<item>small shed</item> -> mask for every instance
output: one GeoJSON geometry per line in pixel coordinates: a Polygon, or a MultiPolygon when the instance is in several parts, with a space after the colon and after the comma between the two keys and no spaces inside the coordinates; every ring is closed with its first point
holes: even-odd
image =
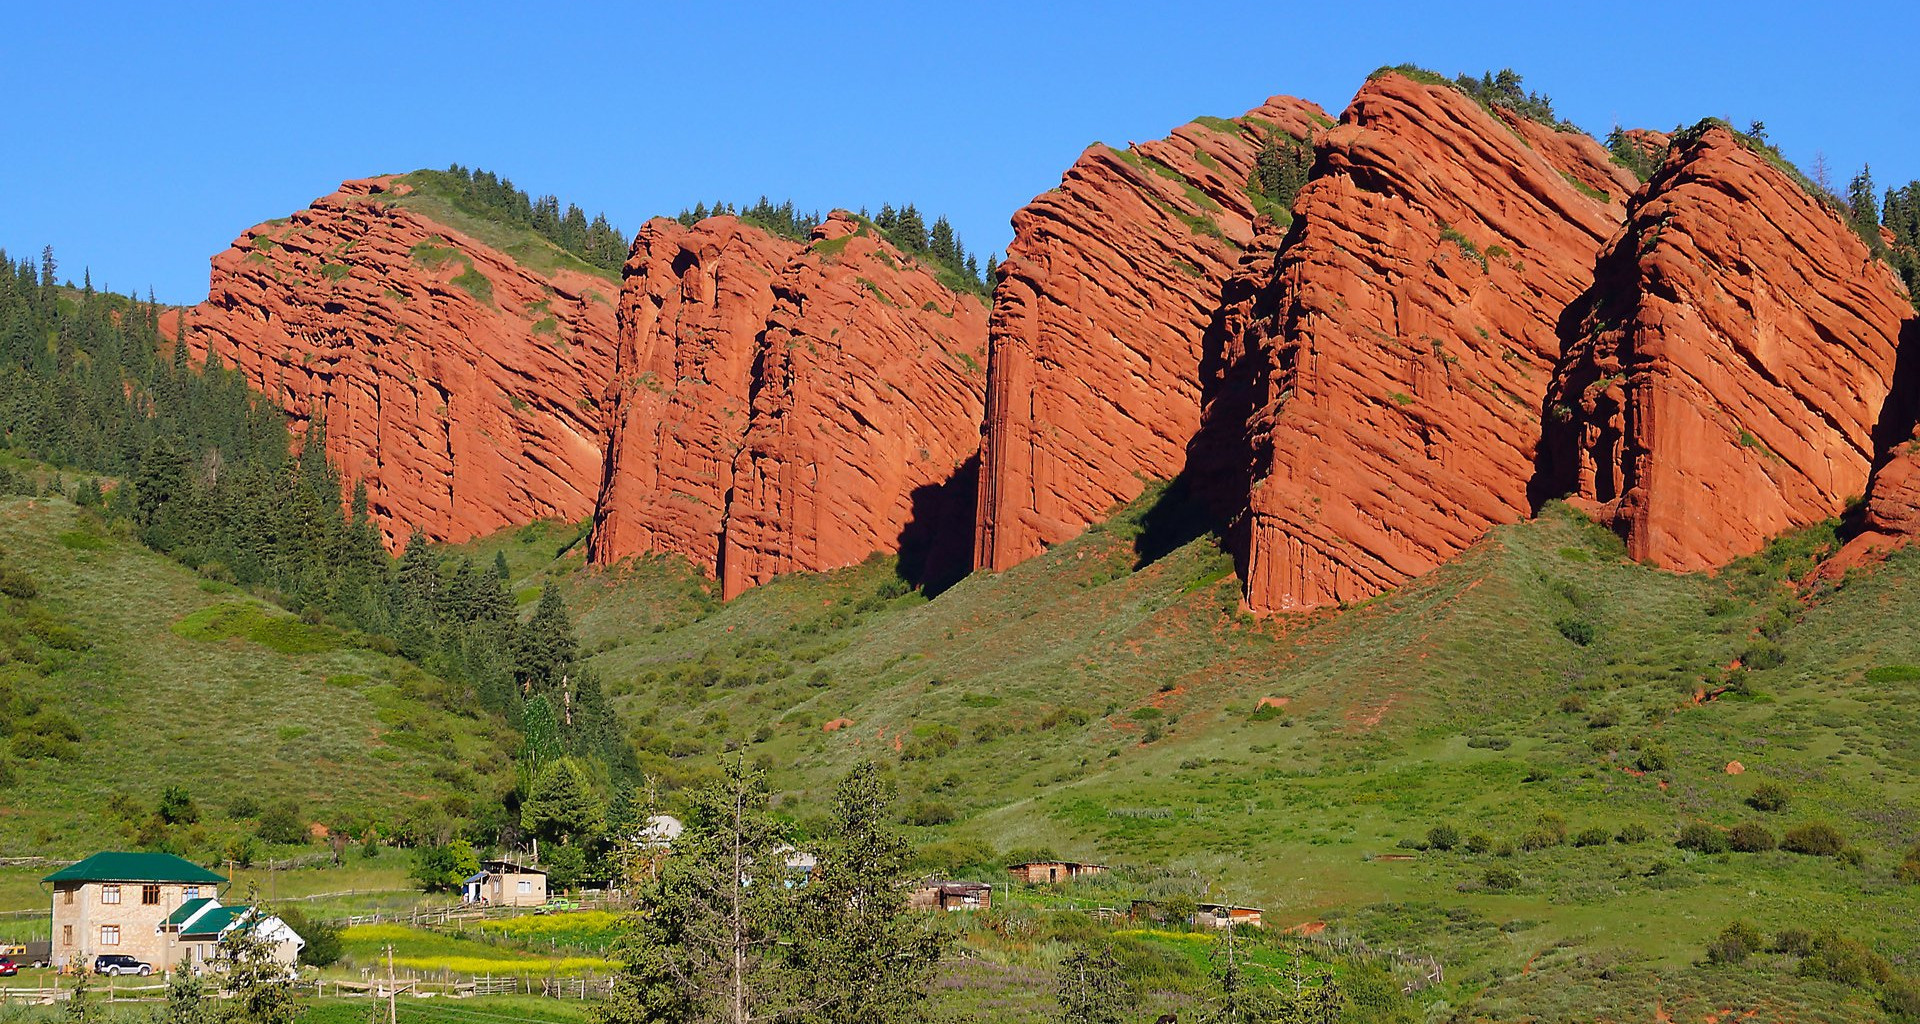
{"type": "Polygon", "coordinates": [[[962,910],[990,909],[992,897],[992,887],[989,883],[958,881],[926,880],[919,883],[909,899],[909,906],[916,909],[955,911],[962,910]]]}
{"type": "Polygon", "coordinates": [[[223,906],[212,900],[201,900],[183,907],[168,919],[163,928],[173,932],[184,954],[181,962],[197,970],[221,960],[221,940],[229,934],[238,931],[266,941],[271,947],[274,960],[291,970],[296,967],[299,954],[307,942],[278,916],[261,917],[256,908],[249,906],[223,906]]]}
{"type": "Polygon", "coordinates": [[[1191,922],[1196,926],[1208,926],[1216,928],[1264,927],[1263,910],[1259,908],[1233,905],[1202,903],[1197,906],[1191,922]]]}
{"type": "Polygon", "coordinates": [[[463,881],[462,900],[464,904],[521,907],[543,906],[548,902],[547,875],[542,869],[502,859],[483,861],[481,871],[463,881]]]}
{"type": "Polygon", "coordinates": [[[1106,865],[1061,861],[1034,861],[1010,865],[1008,870],[1018,879],[1029,884],[1053,884],[1080,877],[1102,874],[1109,870],[1106,865]]]}

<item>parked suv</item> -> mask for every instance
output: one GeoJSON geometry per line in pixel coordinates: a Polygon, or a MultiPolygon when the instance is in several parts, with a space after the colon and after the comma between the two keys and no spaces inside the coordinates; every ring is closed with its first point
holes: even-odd
{"type": "Polygon", "coordinates": [[[153,972],[152,966],[129,955],[117,954],[106,954],[97,957],[93,967],[94,973],[113,976],[129,974],[148,976],[153,972]]]}

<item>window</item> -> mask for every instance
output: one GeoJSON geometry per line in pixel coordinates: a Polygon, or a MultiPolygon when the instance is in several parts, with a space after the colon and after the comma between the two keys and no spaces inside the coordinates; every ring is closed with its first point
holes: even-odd
{"type": "Polygon", "coordinates": [[[528,880],[521,880],[517,882],[519,894],[527,894],[531,893],[531,882],[528,880]]]}
{"type": "Polygon", "coordinates": [[[161,901],[161,886],[154,884],[143,885],[141,901],[143,905],[158,905],[161,901]]]}
{"type": "Polygon", "coordinates": [[[104,885],[101,891],[101,902],[104,904],[119,904],[121,901],[121,895],[120,886],[116,885],[104,885]]]}
{"type": "Polygon", "coordinates": [[[184,900],[192,900],[198,898],[198,886],[185,886],[183,893],[184,900]]]}
{"type": "Polygon", "coordinates": [[[73,925],[62,925],[62,946],[73,946],[73,925]]]}
{"type": "Polygon", "coordinates": [[[69,888],[62,891],[63,903],[67,905],[73,905],[75,889],[69,888]]]}
{"type": "Polygon", "coordinates": [[[102,946],[117,946],[120,941],[120,927],[116,925],[101,925],[100,939],[102,946]]]}

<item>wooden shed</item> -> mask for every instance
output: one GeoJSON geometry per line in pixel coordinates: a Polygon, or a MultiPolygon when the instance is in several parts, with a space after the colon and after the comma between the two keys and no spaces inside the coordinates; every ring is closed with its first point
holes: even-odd
{"type": "Polygon", "coordinates": [[[1075,878],[1102,874],[1109,870],[1106,865],[1061,861],[1035,861],[1010,865],[1008,870],[1018,879],[1029,884],[1054,884],[1075,878]]]}

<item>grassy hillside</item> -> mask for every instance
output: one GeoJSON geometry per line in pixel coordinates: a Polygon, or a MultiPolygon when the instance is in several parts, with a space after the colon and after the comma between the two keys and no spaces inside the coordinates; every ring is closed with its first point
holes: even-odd
{"type": "Polygon", "coordinates": [[[389,833],[437,802],[463,806],[510,767],[490,721],[467,713],[460,696],[407,662],[368,649],[359,635],[310,624],[224,584],[206,580],[136,543],[105,533],[96,520],[62,498],[0,497],[0,560],[32,582],[33,598],[6,597],[0,615],[0,695],[10,710],[5,765],[11,781],[0,795],[0,847],[10,856],[68,857],[141,839],[213,861],[275,808],[290,806],[300,827],[316,821],[356,831],[374,823],[389,833]],[[167,786],[184,786],[199,809],[198,821],[161,828],[151,818],[167,786]]]}
{"type": "Polygon", "coordinates": [[[970,578],[931,602],[905,589],[882,560],[830,575],[787,578],[718,607],[700,579],[672,561],[645,561],[607,574],[582,568],[575,526],[533,526],[472,545],[484,557],[505,549],[521,586],[558,579],[649,769],[667,784],[695,778],[716,753],[736,744],[772,766],[790,813],[808,822],[834,778],[862,757],[892,765],[929,866],[986,876],[1010,855],[1044,849],[1130,868],[1081,896],[1108,904],[1194,876],[1207,894],[1266,907],[1270,920],[1437,954],[1449,967],[1443,997],[1485,1015],[1651,1014],[1656,995],[1675,1013],[1738,1003],[1827,1007],[1809,1020],[1877,1015],[1867,991],[1795,975],[1795,956],[1764,954],[1739,966],[1700,966],[1708,940],[1737,917],[1763,929],[1834,927],[1910,971],[1920,964],[1920,890],[1895,874],[1919,834],[1920,712],[1914,711],[1920,650],[1910,555],[1841,583],[1813,583],[1808,573],[1832,529],[1810,531],[1715,577],[1674,575],[1625,562],[1616,539],[1566,511],[1497,531],[1460,560],[1400,591],[1345,611],[1260,623],[1238,614],[1230,563],[1204,540],[1138,567],[1139,529],[1152,495],[1111,523],[1005,574],[970,578]],[[1702,852],[1675,847],[1682,827],[1703,822],[1715,835],[1752,821],[1773,837],[1816,821],[1840,832],[1842,856],[1702,852]],[[1764,781],[1786,790],[1785,808],[1761,812],[1745,802],[1764,781]],[[1438,825],[1458,836],[1453,850],[1422,849],[1438,825]]]}

